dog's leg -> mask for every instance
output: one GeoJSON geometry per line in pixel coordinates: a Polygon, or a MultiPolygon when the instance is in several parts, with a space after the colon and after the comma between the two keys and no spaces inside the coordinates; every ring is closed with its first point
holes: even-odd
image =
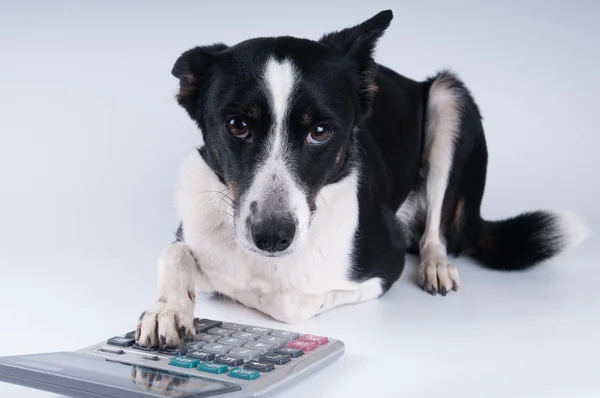
{"type": "Polygon", "coordinates": [[[424,232],[419,242],[419,252],[421,260],[419,268],[419,284],[428,292],[435,295],[438,291],[444,296],[449,290],[457,290],[459,285],[459,277],[457,269],[448,262],[445,240],[442,234],[442,209],[454,158],[455,142],[460,133],[463,100],[458,82],[452,75],[444,73],[437,76],[430,86],[425,127],[425,170],[426,174],[425,185],[425,201],[426,211],[424,232]]]}
{"type": "Polygon", "coordinates": [[[295,292],[278,292],[268,295],[254,294],[250,294],[246,296],[239,296],[238,299],[241,303],[249,307],[254,308],[270,316],[279,321],[290,324],[296,324],[304,322],[319,314],[339,306],[358,303],[376,299],[383,293],[382,282],[380,278],[375,277],[359,283],[356,283],[354,287],[343,290],[333,290],[323,294],[307,294],[295,292]]]}
{"type": "Polygon", "coordinates": [[[204,279],[196,262],[186,244],[182,242],[177,242],[168,246],[158,258],[158,285],[156,302],[147,310],[143,312],[139,319],[136,330],[136,339],[140,345],[151,347],[171,347],[179,345],[184,339],[193,339],[195,332],[193,324],[195,296],[195,290],[211,291],[210,283],[204,279]]]}
{"type": "Polygon", "coordinates": [[[318,314],[322,313],[334,308],[342,305],[355,304],[376,299],[383,294],[382,281],[379,277],[375,277],[362,282],[357,285],[356,289],[350,290],[339,290],[331,291],[326,295],[325,300],[321,308],[319,309],[318,314]]]}

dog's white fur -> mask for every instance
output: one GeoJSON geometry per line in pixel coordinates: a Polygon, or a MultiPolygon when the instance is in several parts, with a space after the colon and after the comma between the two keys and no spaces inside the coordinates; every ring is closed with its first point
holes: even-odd
{"type": "Polygon", "coordinates": [[[211,286],[210,291],[216,291],[284,322],[293,323],[304,321],[332,305],[375,298],[382,293],[380,278],[362,283],[350,281],[348,273],[353,247],[353,238],[358,222],[357,177],[356,172],[337,183],[326,186],[319,196],[306,246],[284,257],[270,258],[244,250],[236,244],[232,220],[225,212],[230,211],[227,203],[213,193],[226,189],[197,153],[192,153],[180,170],[176,195],[176,201],[179,215],[184,223],[184,239],[206,281],[203,286],[211,286]],[[350,295],[345,292],[359,290],[356,295],[350,295]]]}
{"type": "Polygon", "coordinates": [[[407,225],[411,225],[419,212],[425,213],[425,230],[419,244],[419,249],[421,261],[419,268],[419,282],[422,287],[439,291],[443,288],[447,291],[459,289],[459,275],[456,267],[448,262],[446,247],[440,232],[442,206],[446,190],[454,152],[454,142],[459,133],[461,111],[460,107],[462,103],[459,92],[451,87],[452,81],[443,77],[433,82],[429,92],[425,130],[425,146],[424,151],[427,162],[424,171],[427,175],[424,189],[412,192],[397,212],[397,216],[407,225]]]}

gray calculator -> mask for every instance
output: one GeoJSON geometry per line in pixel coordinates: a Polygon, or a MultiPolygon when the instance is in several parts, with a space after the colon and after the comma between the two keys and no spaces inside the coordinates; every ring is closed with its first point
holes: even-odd
{"type": "Polygon", "coordinates": [[[235,398],[260,396],[286,384],[304,377],[308,374],[321,368],[344,353],[344,343],[328,337],[213,320],[196,318],[194,322],[196,333],[195,340],[184,342],[181,346],[162,350],[147,348],[136,344],[134,332],[112,337],[105,341],[77,351],[0,357],[0,381],[11,383],[73,397],[113,397],[117,398],[166,397],[194,398],[218,396],[235,398]]]}

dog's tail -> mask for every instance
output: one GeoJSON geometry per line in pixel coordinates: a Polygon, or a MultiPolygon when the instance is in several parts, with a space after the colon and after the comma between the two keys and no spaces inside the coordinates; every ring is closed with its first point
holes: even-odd
{"type": "Polygon", "coordinates": [[[582,242],[591,234],[591,230],[581,218],[571,213],[563,212],[534,211],[521,214],[515,217],[497,221],[480,220],[479,232],[475,237],[469,255],[490,269],[513,271],[526,269],[561,252],[582,242]]]}

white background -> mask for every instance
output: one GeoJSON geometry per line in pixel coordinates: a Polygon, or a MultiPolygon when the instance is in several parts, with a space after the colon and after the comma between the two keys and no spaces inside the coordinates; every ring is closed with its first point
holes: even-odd
{"type": "MultiPolygon", "coordinates": [[[[490,155],[483,216],[490,219],[512,216],[524,210],[552,207],[573,210],[588,218],[593,227],[598,224],[598,112],[600,85],[600,3],[592,1],[449,1],[302,1],[293,2],[259,1],[67,2],[0,1],[0,355],[77,349],[132,329],[139,314],[152,300],[155,287],[155,257],[171,241],[178,222],[172,206],[172,181],[185,155],[198,143],[198,131],[174,99],[178,83],[169,72],[179,54],[192,46],[222,41],[230,45],[253,36],[290,35],[316,39],[324,33],[356,24],[389,7],[396,15],[378,48],[376,60],[412,78],[422,79],[442,68],[451,67],[466,81],[483,113],[490,155]]],[[[347,343],[346,355],[323,371],[279,393],[286,397],[402,396],[407,397],[600,397],[600,355],[600,268],[598,262],[598,238],[593,237],[583,245],[529,272],[506,274],[487,271],[465,259],[454,260],[461,272],[462,289],[446,297],[430,297],[414,285],[415,259],[410,257],[403,278],[379,301],[336,309],[295,328],[338,338],[347,343]]],[[[198,316],[286,328],[271,319],[235,304],[200,297],[196,312],[198,316]]],[[[50,395],[0,383],[0,397],[40,397],[50,395]]]]}

